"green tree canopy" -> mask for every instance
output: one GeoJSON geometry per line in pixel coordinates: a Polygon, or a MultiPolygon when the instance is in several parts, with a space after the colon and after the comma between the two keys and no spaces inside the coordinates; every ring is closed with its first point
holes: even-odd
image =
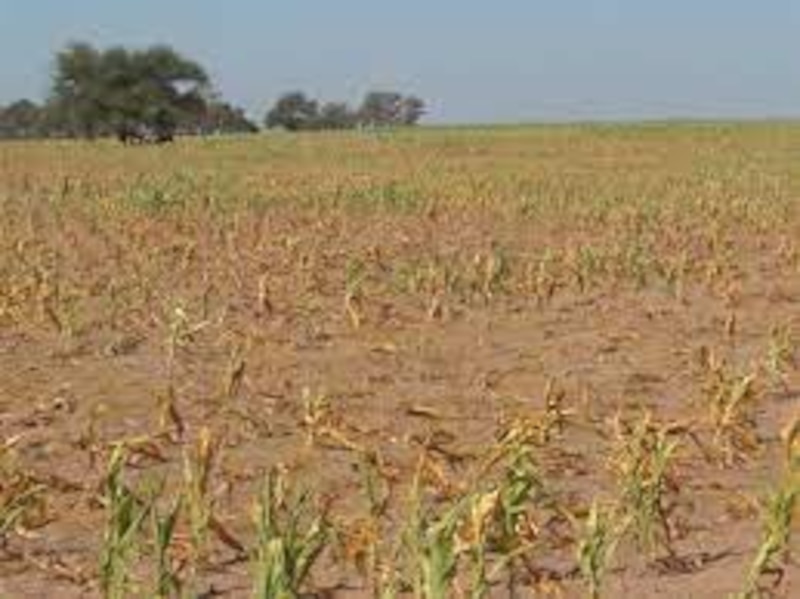
{"type": "Polygon", "coordinates": [[[385,126],[409,126],[417,124],[425,112],[425,104],[421,99],[415,96],[405,96],[395,91],[371,91],[365,96],[358,113],[358,117],[361,124],[374,127],[385,126]]]}
{"type": "Polygon", "coordinates": [[[45,117],[43,109],[38,105],[31,101],[26,99],[22,99],[11,104],[4,108],[0,107],[0,137],[33,137],[39,135],[44,125],[45,117]]]}
{"type": "Polygon", "coordinates": [[[300,91],[294,91],[282,95],[268,112],[263,123],[268,128],[281,128],[291,131],[305,131],[329,129],[348,129],[360,126],[374,127],[391,126],[415,126],[425,113],[425,103],[417,96],[405,96],[396,92],[374,91],[367,94],[358,110],[354,111],[344,102],[329,102],[321,103],[300,91]]]}
{"type": "Polygon", "coordinates": [[[426,112],[426,106],[423,100],[416,96],[411,95],[403,98],[400,111],[399,119],[401,125],[409,126],[416,125],[426,112]]]}
{"type": "Polygon", "coordinates": [[[345,102],[328,102],[323,104],[320,110],[318,119],[320,128],[327,129],[348,129],[357,126],[358,117],[345,102]]]}
{"type": "Polygon", "coordinates": [[[206,71],[197,63],[182,56],[168,46],[155,46],[142,50],[131,50],[121,47],[114,47],[101,51],[86,43],[75,43],[58,53],[55,63],[51,98],[52,104],[67,130],[74,134],[90,137],[105,134],[115,134],[124,139],[145,130],[159,138],[170,138],[183,120],[195,117],[205,109],[210,83],[206,71]]]}
{"type": "Polygon", "coordinates": [[[195,125],[197,133],[204,134],[231,133],[254,133],[258,131],[258,126],[248,119],[243,109],[235,107],[228,103],[219,100],[215,100],[208,103],[204,112],[199,117],[195,125]]]}
{"type": "Polygon", "coordinates": [[[266,128],[282,128],[291,131],[318,129],[319,113],[318,101],[307,97],[305,93],[298,91],[294,91],[282,95],[266,115],[265,124],[266,128]]]}

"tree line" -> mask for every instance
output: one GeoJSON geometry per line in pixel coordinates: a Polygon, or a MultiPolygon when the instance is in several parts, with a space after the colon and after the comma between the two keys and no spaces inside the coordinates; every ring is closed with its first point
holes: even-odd
{"type": "Polygon", "coordinates": [[[307,97],[302,91],[285,93],[267,113],[264,124],[269,128],[279,127],[292,131],[354,128],[361,126],[371,127],[382,126],[411,126],[417,124],[425,112],[424,102],[416,96],[405,96],[397,92],[373,91],[366,95],[358,109],[352,109],[348,104],[341,102],[329,102],[321,103],[315,99],[307,97]]]}
{"type": "MultiPolygon", "coordinates": [[[[126,143],[161,142],[171,141],[175,135],[198,135],[257,132],[261,127],[247,116],[244,110],[221,99],[204,67],[168,46],[159,45],[141,49],[129,49],[121,46],[99,49],[87,43],[72,43],[55,55],[49,94],[41,104],[25,98],[0,108],[0,138],[79,137],[92,139],[113,136],[126,143]]],[[[343,102],[321,102],[300,91],[292,91],[281,96],[267,112],[261,125],[266,128],[279,128],[291,131],[306,131],[416,125],[425,113],[425,104],[420,98],[391,91],[372,91],[366,94],[360,105],[354,108],[343,102]]]]}

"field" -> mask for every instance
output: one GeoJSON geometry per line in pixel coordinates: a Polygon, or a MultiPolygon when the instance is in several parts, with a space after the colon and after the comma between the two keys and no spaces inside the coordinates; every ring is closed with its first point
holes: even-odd
{"type": "Polygon", "coordinates": [[[0,597],[231,597],[288,598],[603,597],[797,597],[800,573],[792,557],[800,490],[800,124],[762,123],[468,128],[182,140],[170,147],[125,147],[106,142],[0,143],[0,597]]]}

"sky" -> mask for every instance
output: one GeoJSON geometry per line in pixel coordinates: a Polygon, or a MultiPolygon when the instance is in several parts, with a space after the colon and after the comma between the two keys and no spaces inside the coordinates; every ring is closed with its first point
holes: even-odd
{"type": "Polygon", "coordinates": [[[22,97],[41,99],[46,95],[54,53],[72,40],[88,41],[100,46],[119,44],[140,47],[165,42],[207,67],[220,93],[259,119],[278,95],[298,88],[323,100],[345,100],[355,104],[369,89],[392,89],[418,95],[429,103],[429,121],[450,123],[688,118],[775,118],[800,116],[800,0],[409,0],[51,0],[0,0],[0,104],[22,97]]]}

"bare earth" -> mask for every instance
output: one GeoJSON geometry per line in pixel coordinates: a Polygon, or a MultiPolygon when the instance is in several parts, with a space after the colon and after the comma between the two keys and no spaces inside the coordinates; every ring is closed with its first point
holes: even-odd
{"type": "MultiPolygon", "coordinates": [[[[0,541],[0,598],[101,596],[99,566],[107,517],[103,481],[115,442],[127,446],[126,479],[137,490],[165,479],[165,495],[180,493],[185,463],[206,433],[216,446],[209,492],[224,535],[210,533],[208,555],[189,582],[193,596],[252,597],[253,506],[264,472],[277,467],[297,486],[313,489],[313,502],[336,530],[303,588],[319,598],[370,597],[370,578],[356,564],[370,513],[364,490],[364,455],[380,455],[380,476],[389,494],[376,547],[385,552],[407,523],[412,479],[423,469],[425,502],[432,514],[476,486],[495,484],[499,468],[473,480],[485,457],[512,431],[539,426],[554,408],[564,421],[530,444],[541,478],[558,508],[530,503],[538,543],[517,562],[516,596],[585,597],[588,590],[575,560],[582,524],[593,500],[615,506],[620,488],[612,458],[625,428],[647,418],[677,442],[664,501],[670,507],[661,541],[649,552],[628,534],[620,542],[603,581],[602,597],[720,598],[740,592],[762,540],[762,499],[790,476],[782,430],[799,414],[794,340],[800,332],[800,167],[800,127],[776,125],[505,129],[180,142],[173,148],[120,148],[108,143],[0,144],[0,506],[22,487],[40,489],[0,541]],[[751,376],[747,401],[725,426],[712,416],[715,388],[751,376]]],[[[762,579],[765,594],[797,596],[798,569],[792,561],[762,579]]],[[[143,541],[129,596],[152,596],[148,542],[143,541]]],[[[191,552],[188,523],[182,518],[171,550],[177,563],[191,552]]],[[[505,571],[492,580],[491,597],[510,597],[505,571]]],[[[469,567],[463,562],[451,596],[466,594],[469,567]]]]}

